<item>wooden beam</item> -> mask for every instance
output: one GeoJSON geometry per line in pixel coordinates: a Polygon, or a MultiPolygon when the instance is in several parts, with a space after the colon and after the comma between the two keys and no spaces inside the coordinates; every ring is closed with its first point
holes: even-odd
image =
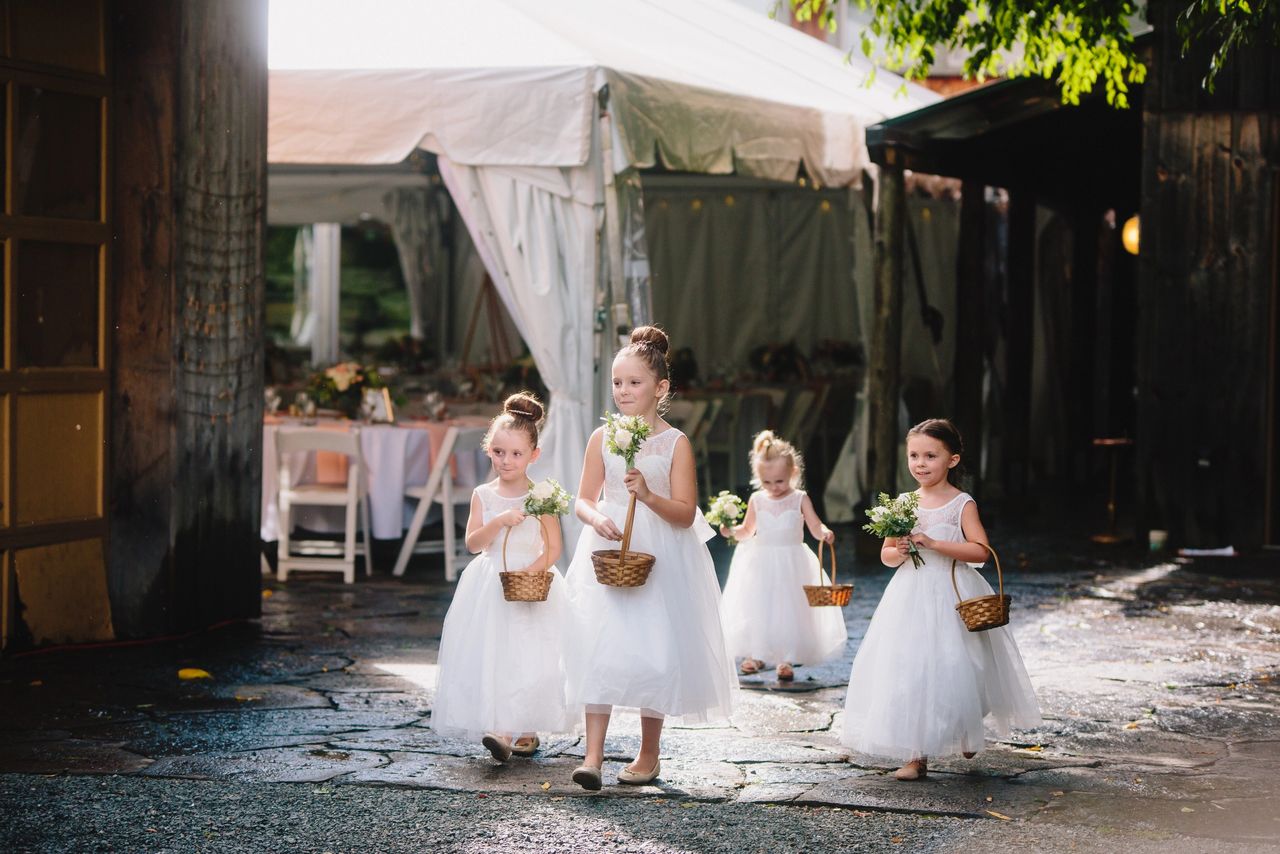
{"type": "Polygon", "coordinates": [[[971,471],[977,471],[977,449],[981,447],[983,424],[983,401],[982,397],[985,342],[985,271],[986,217],[985,186],[982,181],[965,181],[962,190],[958,244],[956,287],[956,328],[954,366],[954,420],[967,444],[970,454],[968,465],[971,471]]]}
{"type": "Polygon", "coordinates": [[[902,348],[903,260],[905,245],[906,205],[904,175],[900,168],[889,164],[880,169],[879,202],[874,224],[875,264],[874,324],[869,365],[868,407],[870,423],[867,471],[871,474],[870,490],[872,494],[882,491],[895,494],[899,442],[901,438],[898,416],[901,387],[900,373],[902,348]]]}
{"type": "Polygon", "coordinates": [[[1094,369],[1096,342],[1100,244],[1103,239],[1101,213],[1093,208],[1076,210],[1073,220],[1073,252],[1071,272],[1071,311],[1068,419],[1067,431],[1069,476],[1078,483],[1087,480],[1092,452],[1091,440],[1096,430],[1094,411],[1094,369]]]}
{"type": "Polygon", "coordinates": [[[1015,500],[1026,495],[1029,481],[1029,449],[1032,367],[1033,305],[1036,209],[1035,198],[1028,189],[1010,190],[1008,246],[1008,277],[1006,301],[1007,376],[1004,406],[1003,446],[1005,453],[1005,494],[1015,500]]]}

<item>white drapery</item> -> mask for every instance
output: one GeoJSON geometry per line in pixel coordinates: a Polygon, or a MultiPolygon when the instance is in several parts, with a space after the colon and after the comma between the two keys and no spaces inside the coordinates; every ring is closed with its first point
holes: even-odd
{"type": "MultiPolygon", "coordinates": [[[[441,156],[438,168],[501,298],[533,356],[550,395],[547,419],[540,441],[543,456],[536,468],[536,476],[551,476],[575,492],[585,447],[597,415],[593,391],[597,345],[593,331],[599,261],[596,240],[603,218],[594,162],[582,168],[463,166],[441,156]]],[[[567,529],[577,528],[572,518],[566,516],[567,529]]]]}
{"type": "Polygon", "coordinates": [[[291,324],[291,335],[297,345],[310,345],[312,365],[327,366],[337,361],[340,348],[339,331],[339,288],[341,257],[341,224],[329,222],[314,224],[299,231],[294,250],[295,290],[294,312],[291,324]]]}

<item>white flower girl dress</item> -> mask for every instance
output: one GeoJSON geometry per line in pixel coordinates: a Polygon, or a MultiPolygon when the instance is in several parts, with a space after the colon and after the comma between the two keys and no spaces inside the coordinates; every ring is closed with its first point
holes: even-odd
{"type": "MultiPolygon", "coordinates": [[[[565,583],[556,569],[546,602],[509,602],[504,599],[500,576],[504,536],[511,530],[506,549],[508,569],[528,567],[543,549],[538,517],[528,517],[516,527],[502,530],[492,543],[466,567],[460,578],[444,622],[438,658],[439,672],[430,725],[440,733],[474,738],[485,732],[505,734],[568,732],[575,727],[566,710],[562,661],[564,625],[568,618],[565,583]]],[[[509,498],[499,495],[490,483],[476,487],[486,523],[507,510],[522,508],[526,495],[509,498]]]]}
{"type": "Polygon", "coordinates": [[[722,600],[722,612],[727,643],[733,656],[779,662],[815,665],[837,657],[845,650],[847,632],[841,607],[810,607],[802,586],[830,582],[825,571],[820,571],[815,554],[804,544],[801,506],[805,493],[794,490],[776,500],[763,492],[755,492],[750,499],[755,511],[756,532],[736,546],[722,600]]]}
{"type": "MultiPolygon", "coordinates": [[[[902,760],[980,751],[984,743],[984,718],[997,736],[1007,737],[1011,727],[1030,728],[1042,724],[1037,700],[1014,639],[1007,626],[971,634],[954,608],[958,601],[951,580],[952,560],[933,550],[921,549],[924,564],[916,569],[909,558],[894,572],[855,656],[847,692],[842,743],[864,754],[902,760]]],[[[918,508],[916,532],[922,532],[937,540],[963,542],[961,510],[974,499],[962,492],[940,508],[918,508]]],[[[966,599],[994,592],[978,571],[964,562],[956,562],[958,593],[966,599]]]]}
{"type": "MultiPolygon", "coordinates": [[[[728,718],[737,681],[724,641],[719,612],[720,587],[705,542],[715,534],[698,512],[692,528],[673,527],[642,503],[637,503],[630,548],[656,556],[656,561],[643,587],[619,588],[600,584],[595,577],[591,551],[618,548],[620,543],[603,539],[590,527],[584,528],[566,579],[573,606],[572,633],[566,643],[567,699],[572,709],[607,705],[653,711],[691,724],[728,718]]],[[[647,438],[634,463],[653,493],[670,498],[670,472],[679,429],[669,428],[647,438]]],[[[622,458],[603,449],[606,476],[603,499],[597,506],[623,530],[630,497],[624,485],[625,466],[622,458]]]]}

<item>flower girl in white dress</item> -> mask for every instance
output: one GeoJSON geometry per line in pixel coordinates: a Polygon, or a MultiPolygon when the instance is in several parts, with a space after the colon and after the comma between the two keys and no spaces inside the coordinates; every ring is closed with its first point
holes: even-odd
{"type": "Polygon", "coordinates": [[[629,472],[620,456],[606,451],[602,428],[593,432],[587,447],[577,502],[577,515],[586,525],[566,577],[574,613],[573,632],[566,645],[567,697],[571,707],[585,711],[586,739],[584,763],[573,772],[573,780],[589,790],[601,789],[605,737],[614,705],[640,709],[642,740],[638,756],[617,774],[620,783],[644,784],[660,776],[660,738],[665,716],[681,718],[687,723],[729,718],[736,681],[719,622],[719,585],[705,541],[715,535],[697,510],[696,477],[690,440],[659,417],[659,407],[668,392],[667,336],[655,327],[639,327],[632,332],[630,344],[620,350],[612,363],[613,401],[624,416],[641,416],[652,429],[629,472]],[[615,548],[622,536],[630,495],[637,496],[631,548],[657,557],[645,584],[632,588],[608,587],[597,582],[591,558],[592,551],[615,548]]]}
{"type": "Polygon", "coordinates": [[[981,565],[987,558],[987,536],[973,499],[954,484],[963,447],[957,429],[945,419],[930,419],[912,428],[907,435],[907,456],[911,474],[919,484],[918,523],[909,538],[886,538],[880,554],[883,564],[897,568],[875,612],[854,661],[848,686],[842,743],[862,753],[906,762],[894,773],[898,780],[916,780],[927,776],[927,757],[959,753],[970,759],[984,744],[984,718],[999,737],[1007,737],[1011,727],[1030,728],[1042,724],[1038,703],[1013,636],[1006,627],[970,633],[955,609],[957,601],[951,578],[952,561],[956,561],[956,584],[963,599],[992,594],[992,588],[967,561],[981,565]],[[908,554],[910,542],[918,548],[924,564],[915,568],[908,554]]]}
{"type": "Polygon", "coordinates": [[[743,658],[742,673],[756,673],[766,665],[762,659],[776,662],[779,682],[794,679],[793,663],[817,664],[840,656],[848,637],[842,609],[834,607],[810,607],[802,586],[829,582],[812,551],[802,541],[806,525],[813,537],[833,547],[834,533],[821,522],[807,494],[802,491],[803,459],[795,447],[767,430],[756,436],[750,456],[756,490],[750,497],[742,525],[721,528],[722,535],[738,540],[722,600],[722,618],[730,653],[743,658]]]}
{"type": "Polygon", "coordinates": [[[538,456],[538,426],[544,410],[534,395],[522,392],[507,398],[503,412],[491,422],[484,445],[498,477],[474,488],[466,533],[466,548],[479,555],[462,572],[444,622],[438,658],[439,672],[430,726],[443,734],[478,737],[498,762],[513,755],[530,756],[539,748],[538,732],[567,732],[574,727],[565,707],[562,630],[568,617],[564,581],[553,565],[563,549],[558,518],[541,517],[547,536],[547,550],[544,554],[540,517],[525,516],[524,505],[529,492],[528,467],[538,456]],[[504,540],[508,571],[550,571],[555,575],[545,602],[506,602],[499,574],[503,569],[504,540]]]}

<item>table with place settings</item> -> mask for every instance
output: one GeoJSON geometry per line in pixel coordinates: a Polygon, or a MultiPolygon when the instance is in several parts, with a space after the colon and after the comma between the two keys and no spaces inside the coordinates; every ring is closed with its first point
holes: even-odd
{"type": "MultiPolygon", "coordinates": [[[[439,448],[449,427],[482,428],[488,424],[488,418],[466,416],[444,421],[410,421],[393,424],[368,424],[340,419],[318,419],[307,422],[300,418],[270,416],[264,420],[261,538],[269,542],[278,540],[278,463],[274,438],[280,428],[359,429],[361,452],[367,470],[372,534],[375,539],[400,539],[413,512],[413,502],[405,500],[405,487],[425,485],[434,461],[433,448],[439,448]]],[[[346,483],[346,458],[340,455],[321,452],[291,455],[288,465],[293,483],[346,483]]],[[[297,507],[293,512],[296,526],[320,533],[342,531],[344,512],[342,507],[297,507]]],[[[488,458],[480,452],[459,458],[456,463],[456,482],[469,491],[492,471],[488,458]]]]}

